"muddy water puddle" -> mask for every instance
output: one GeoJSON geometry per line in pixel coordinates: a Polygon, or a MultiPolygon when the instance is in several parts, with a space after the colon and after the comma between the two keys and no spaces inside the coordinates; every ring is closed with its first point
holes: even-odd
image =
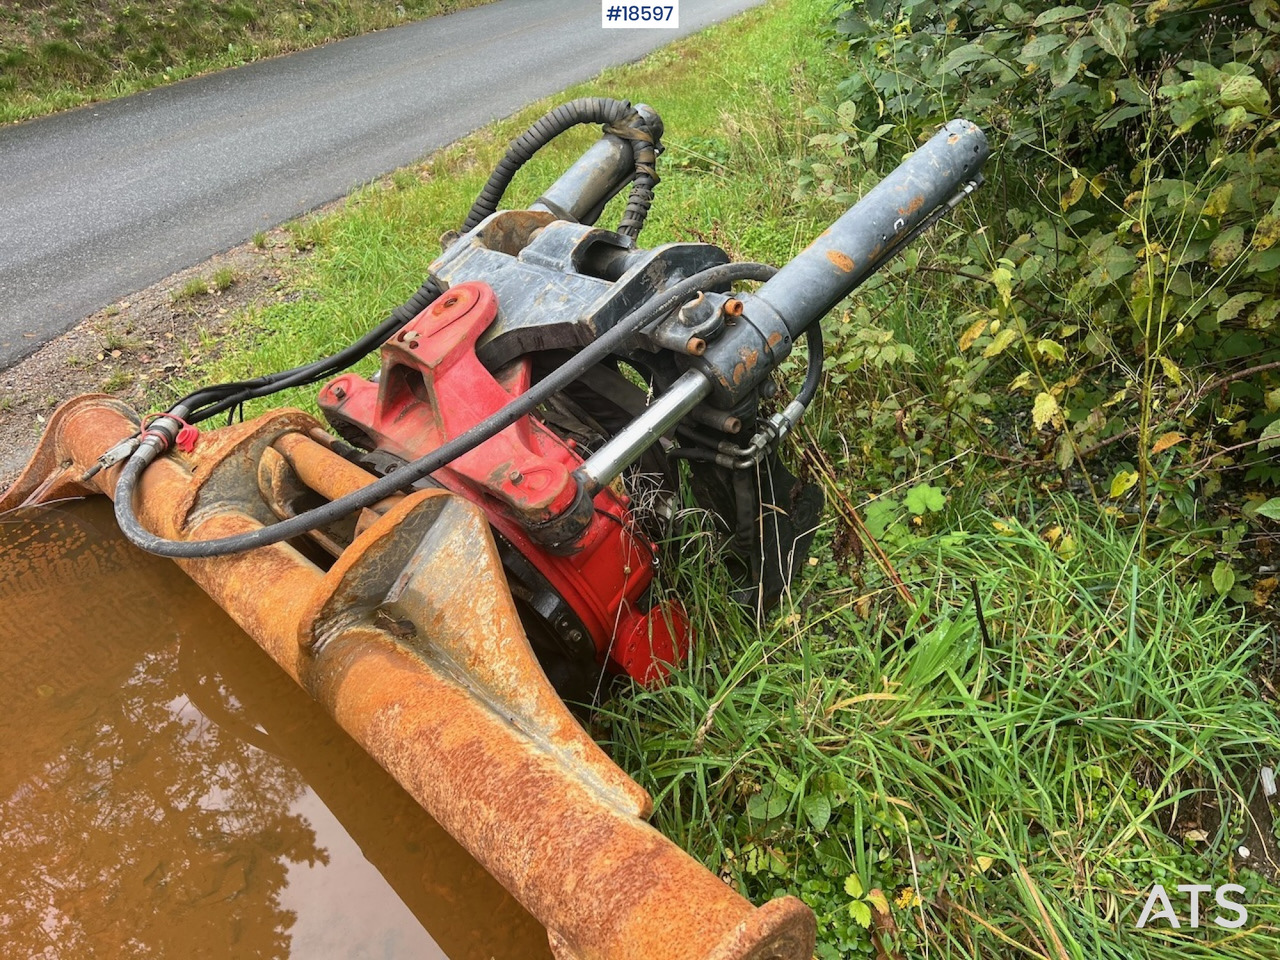
{"type": "Polygon", "coordinates": [[[19,958],[448,958],[458,960],[550,957],[543,929],[171,562],[143,555],[119,538],[107,501],[101,498],[0,519],[0,956],[19,958]]]}

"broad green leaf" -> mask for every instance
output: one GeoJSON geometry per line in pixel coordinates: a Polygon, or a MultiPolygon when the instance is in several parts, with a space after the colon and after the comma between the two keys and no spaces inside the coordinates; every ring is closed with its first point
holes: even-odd
{"type": "Polygon", "coordinates": [[[1233,76],[1225,80],[1219,94],[1220,103],[1226,108],[1241,107],[1256,115],[1265,116],[1270,111],[1270,98],[1265,86],[1252,74],[1233,76]]]}
{"type": "Polygon", "coordinates": [[[1235,573],[1230,563],[1220,560],[1214,567],[1211,577],[1213,588],[1220,595],[1227,595],[1235,584],[1235,573]]]}
{"type": "Polygon", "coordinates": [[[1280,521],[1280,497],[1276,497],[1268,500],[1256,509],[1255,514],[1273,520],[1280,521]]]}
{"type": "Polygon", "coordinates": [[[1051,33],[1037,36],[1025,45],[1018,57],[1019,62],[1032,63],[1042,60],[1054,50],[1066,43],[1067,39],[1064,35],[1051,33]]]}
{"type": "Polygon", "coordinates": [[[1086,14],[1086,10],[1079,6],[1071,5],[1069,6],[1054,7],[1038,15],[1033,23],[1034,28],[1071,19],[1081,18],[1086,14]]]}
{"type": "Polygon", "coordinates": [[[1101,16],[1093,18],[1090,24],[1091,31],[1104,51],[1117,59],[1123,60],[1126,53],[1129,32],[1132,26],[1132,14],[1128,8],[1118,3],[1109,3],[1103,10],[1101,16]]]}
{"type": "Polygon", "coordinates": [[[940,73],[948,74],[969,63],[989,58],[991,54],[978,43],[970,43],[957,48],[950,53],[938,69],[940,73]]]}
{"type": "Polygon", "coordinates": [[[1261,301],[1264,297],[1261,292],[1252,291],[1237,294],[1228,299],[1218,310],[1216,315],[1220,324],[1235,320],[1245,308],[1254,303],[1261,301]]]}
{"type": "Polygon", "coordinates": [[[1064,347],[1056,341],[1049,339],[1045,339],[1038,342],[1037,348],[1039,352],[1055,361],[1060,362],[1064,361],[1066,356],[1064,347]]]}
{"type": "Polygon", "coordinates": [[[941,488],[928,484],[922,484],[909,489],[903,501],[910,512],[917,515],[941,511],[945,506],[945,496],[941,488]]]}
{"type": "Polygon", "coordinates": [[[1137,472],[1121,470],[1117,473],[1113,479],[1110,486],[1110,495],[1112,499],[1121,497],[1137,483],[1139,476],[1137,472]]]}
{"type": "Polygon", "coordinates": [[[844,883],[844,889],[847,895],[854,899],[861,898],[864,892],[864,888],[860,879],[857,874],[850,874],[846,879],[844,883]]]}
{"type": "Polygon", "coordinates": [[[1280,417],[1267,425],[1260,434],[1260,440],[1257,446],[1258,451],[1264,451],[1275,447],[1280,446],[1280,417]]]}
{"type": "Polygon", "coordinates": [[[773,790],[771,785],[767,785],[764,789],[750,797],[747,802],[747,812],[749,817],[759,820],[768,820],[780,816],[785,812],[789,801],[783,792],[773,790]]]}
{"type": "Polygon", "coordinates": [[[870,905],[867,902],[860,900],[849,903],[849,913],[854,922],[865,929],[870,927],[872,920],[872,913],[870,905]]]}
{"type": "Polygon", "coordinates": [[[830,800],[822,793],[813,793],[806,797],[802,806],[803,813],[813,829],[817,831],[823,831],[830,821],[832,810],[830,800]]]}

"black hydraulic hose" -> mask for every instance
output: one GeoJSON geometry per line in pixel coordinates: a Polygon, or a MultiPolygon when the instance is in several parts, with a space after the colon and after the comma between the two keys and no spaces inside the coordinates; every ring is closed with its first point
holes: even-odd
{"type": "Polygon", "coordinates": [[[807,362],[805,379],[794,400],[807,408],[813,399],[820,384],[823,367],[823,340],[820,322],[813,322],[806,329],[807,362]]]}
{"type": "MultiPolygon", "coordinates": [[[[820,384],[823,367],[823,341],[820,323],[814,322],[806,329],[807,361],[805,378],[800,389],[789,406],[798,404],[802,412],[812,401],[820,384]]],[[[677,430],[701,446],[677,447],[668,450],[666,455],[671,458],[691,461],[713,463],[733,470],[748,469],[748,466],[729,466],[727,462],[733,458],[717,447],[720,441],[713,440],[696,428],[681,426],[677,430]]]]}
{"type": "MultiPolygon", "coordinates": [[[[246,533],[207,541],[173,541],[152,534],[143,527],[135,514],[133,501],[140,476],[162,447],[156,439],[149,437],[125,463],[115,491],[115,514],[121,530],[133,544],[151,553],[172,558],[194,558],[220,556],[274,544],[303,535],[398,492],[419,479],[428,476],[529,413],[578,378],[584,371],[619,351],[633,335],[701,292],[742,280],[766,280],[777,272],[776,268],[756,263],[735,263],[712,267],[694,274],[644,304],[519,397],[457,437],[441,445],[437,449],[357,491],[286,520],[246,533]]],[[[177,425],[162,418],[151,426],[152,431],[172,431],[177,425]]]]}
{"type": "Polygon", "coordinates": [[[596,97],[579,99],[558,106],[536,122],[509,146],[508,151],[493,172],[463,222],[461,232],[466,233],[497,210],[497,206],[516,173],[539,150],[561,134],[577,125],[595,123],[604,124],[608,130],[631,141],[637,172],[619,231],[635,238],[639,234],[653,199],[653,188],[657,181],[655,167],[656,158],[653,140],[641,115],[626,101],[596,97]]]}
{"type": "Polygon", "coordinates": [[[182,404],[192,411],[186,418],[193,423],[200,422],[252,399],[274,393],[292,387],[310,384],[347,367],[381,345],[440,295],[442,289],[435,280],[428,278],[409,300],[395,309],[386,320],[337,353],[305,365],[252,380],[219,385],[201,389],[183,399],[182,404]]]}
{"type": "MultiPolygon", "coordinates": [[[[462,228],[465,233],[494,211],[517,171],[542,147],[573,126],[585,123],[602,123],[611,132],[628,140],[632,145],[636,174],[618,232],[637,238],[653,201],[653,189],[657,182],[655,142],[642,115],[627,102],[606,98],[581,98],[553,109],[513,142],[472,207],[462,228]]],[[[335,355],[292,369],[250,380],[210,386],[187,396],[179,403],[189,412],[186,419],[196,424],[223,412],[236,409],[245,402],[290,388],[314,383],[346,367],[378,347],[434,301],[442,289],[429,277],[405,303],[396,308],[384,322],[335,355]]]]}

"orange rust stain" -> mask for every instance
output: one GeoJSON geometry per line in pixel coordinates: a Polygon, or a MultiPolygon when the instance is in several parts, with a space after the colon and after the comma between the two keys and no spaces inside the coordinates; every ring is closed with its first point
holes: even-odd
{"type": "Polygon", "coordinates": [[[919,210],[922,206],[924,201],[924,196],[920,195],[911,200],[905,207],[899,207],[898,211],[901,216],[908,216],[913,214],[919,210]]]}
{"type": "Polygon", "coordinates": [[[829,261],[842,271],[847,273],[852,271],[855,265],[854,261],[849,257],[841,252],[836,250],[829,250],[826,255],[829,261]]]}

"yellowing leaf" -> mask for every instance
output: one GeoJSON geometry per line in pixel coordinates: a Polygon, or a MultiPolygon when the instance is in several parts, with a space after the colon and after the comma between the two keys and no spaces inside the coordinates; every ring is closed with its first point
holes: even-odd
{"type": "Polygon", "coordinates": [[[1082,177],[1077,176],[1071,183],[1060,199],[1060,207],[1063,212],[1067,211],[1073,206],[1080,201],[1088,187],[1088,181],[1082,177]]]}
{"type": "Polygon", "coordinates": [[[877,912],[884,916],[888,916],[890,911],[889,903],[885,894],[878,888],[874,888],[868,892],[865,900],[874,907],[877,912]]]}
{"type": "Polygon", "coordinates": [[[1175,431],[1166,433],[1159,437],[1152,446],[1152,455],[1157,455],[1174,446],[1189,439],[1183,434],[1175,431]]]}
{"type": "Polygon", "coordinates": [[[1136,484],[1138,480],[1138,472],[1122,471],[1117,472],[1110,485],[1110,496],[1113,498],[1118,498],[1122,496],[1136,484]]]}
{"type": "Polygon", "coordinates": [[[1065,350],[1063,346],[1056,341],[1049,339],[1044,339],[1039,341],[1037,348],[1039,352],[1055,361],[1061,362],[1065,360],[1065,350]]]}
{"type": "Polygon", "coordinates": [[[1127,387],[1114,393],[1109,400],[1102,405],[1105,409],[1116,405],[1127,399],[1127,387]]]}
{"type": "Polygon", "coordinates": [[[1012,391],[1026,389],[1030,386],[1031,380],[1031,371],[1023,371],[1009,384],[1009,390],[1012,391]]]}
{"type": "Polygon", "coordinates": [[[864,889],[860,879],[856,874],[852,874],[846,878],[844,885],[844,889],[847,895],[853,898],[861,898],[864,889]]]}
{"type": "Polygon", "coordinates": [[[1265,607],[1269,602],[1272,595],[1280,584],[1280,579],[1274,576],[1262,580],[1256,583],[1254,589],[1254,603],[1260,607],[1265,607]]]}
{"type": "Polygon", "coordinates": [[[1242,254],[1244,247],[1244,231],[1242,226],[1236,225],[1221,231],[1211,243],[1209,251],[1209,261],[1211,266],[1218,270],[1222,270],[1234,263],[1242,254]]]}
{"type": "Polygon", "coordinates": [[[1251,243],[1253,248],[1260,251],[1269,250],[1280,238],[1280,214],[1272,212],[1258,221],[1251,243]]]}
{"type": "Polygon", "coordinates": [[[1034,402],[1032,413],[1033,424],[1038,428],[1042,428],[1059,415],[1060,410],[1058,402],[1052,394],[1042,391],[1037,396],[1034,402]]]}
{"type": "Polygon", "coordinates": [[[977,856],[976,862],[979,872],[984,873],[992,866],[994,862],[993,858],[986,856],[977,856]]]}
{"type": "Polygon", "coordinates": [[[975,322],[965,330],[960,339],[958,345],[961,352],[967,351],[981,334],[985,331],[990,320],[984,317],[975,322]]]}
{"type": "Polygon", "coordinates": [[[1162,355],[1159,359],[1165,374],[1178,386],[1182,386],[1182,374],[1180,369],[1174,361],[1162,355]]]}
{"type": "Polygon", "coordinates": [[[987,346],[982,355],[985,358],[992,358],[1000,354],[1012,344],[1018,335],[1017,330],[1010,327],[1001,330],[996,336],[992,343],[987,346]]]}
{"type": "Polygon", "coordinates": [[[999,267],[992,271],[992,280],[1001,298],[1006,305],[1010,303],[1012,294],[1012,287],[1013,275],[1009,270],[1003,267],[999,267]]]}
{"type": "Polygon", "coordinates": [[[1013,528],[1008,524],[1001,521],[993,521],[992,524],[993,529],[999,534],[1008,536],[1013,534],[1014,532],[1013,528]]]}
{"type": "Polygon", "coordinates": [[[1210,217],[1218,217],[1229,210],[1234,184],[1228,183],[1220,186],[1211,193],[1203,209],[1203,215],[1210,217]]]}
{"type": "Polygon", "coordinates": [[[1060,542],[1054,547],[1055,552],[1064,560],[1071,560],[1078,554],[1079,550],[1078,544],[1072,536],[1068,534],[1062,538],[1060,542]]]}

